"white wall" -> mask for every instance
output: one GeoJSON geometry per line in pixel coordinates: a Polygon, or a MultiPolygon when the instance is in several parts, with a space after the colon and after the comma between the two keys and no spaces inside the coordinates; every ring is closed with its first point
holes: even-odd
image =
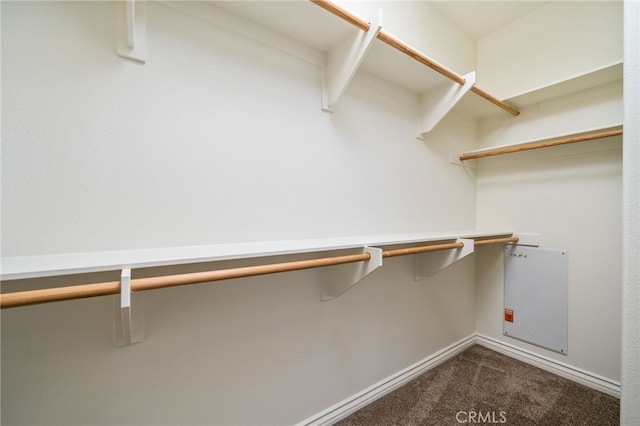
{"type": "Polygon", "coordinates": [[[478,40],[478,50],[477,81],[479,86],[500,99],[508,98],[586,73],[620,61],[622,57],[622,1],[553,1],[535,10],[529,14],[478,40]]]}
{"type": "Polygon", "coordinates": [[[511,155],[502,162],[495,161],[478,167],[478,227],[489,227],[501,224],[521,232],[540,233],[541,247],[567,250],[569,254],[569,323],[568,357],[502,336],[503,288],[503,268],[500,247],[490,247],[475,254],[478,267],[476,328],[479,333],[551,358],[613,381],[620,381],[621,271],[621,216],[622,194],[621,188],[622,158],[620,138],[583,144],[581,148],[551,149],[545,154],[531,152],[511,155]]]}
{"type": "MultiPolygon", "coordinates": [[[[503,267],[498,248],[490,248],[477,254],[477,331],[481,334],[572,366],[616,385],[620,381],[622,229],[622,154],[621,137],[520,153],[477,161],[478,228],[500,225],[522,232],[539,233],[541,248],[563,249],[569,251],[569,354],[565,356],[502,336],[503,289],[503,267]]],[[[496,48],[502,43],[519,43],[536,32],[537,36],[518,48],[522,52],[532,50],[531,58],[520,53],[507,70],[519,74],[518,79],[508,79],[504,73],[498,93],[508,94],[529,89],[537,84],[552,83],[570,76],[583,74],[606,64],[621,61],[621,41],[617,37],[622,21],[618,3],[556,2],[539,9],[479,41],[480,65],[488,65],[485,49],[496,48]],[[529,71],[514,69],[528,61],[532,64],[529,71]],[[574,38],[573,28],[580,29],[580,38],[574,38]],[[605,26],[617,29],[611,33],[604,31],[605,26]],[[532,87],[515,87],[525,81],[532,87]],[[543,27],[550,33],[542,38],[543,27]],[[548,22],[548,28],[538,24],[548,22]],[[563,29],[558,26],[561,16],[563,29]]],[[[540,102],[522,109],[519,117],[492,117],[478,123],[478,146],[488,146],[547,139],[623,124],[622,81],[613,81],[584,91],[540,102]]],[[[507,50],[502,60],[515,53],[507,50]]],[[[488,90],[494,83],[485,81],[488,90]]]]}
{"type": "Polygon", "coordinates": [[[621,372],[622,378],[621,425],[631,425],[640,423],[640,407],[637,403],[640,398],[640,94],[640,30],[637,24],[640,19],[640,3],[633,1],[626,1],[624,5],[625,44],[624,48],[625,68],[625,121],[623,177],[623,194],[624,200],[623,221],[623,293],[622,310],[623,316],[622,339],[622,359],[621,372]]]}
{"type": "MultiPolygon", "coordinates": [[[[380,92],[369,78],[357,77],[334,114],[321,113],[319,68],[156,3],[147,4],[148,62],[143,66],[115,56],[114,4],[94,2],[2,2],[2,126],[2,256],[28,255],[282,239],[473,228],[475,223],[475,180],[464,169],[448,164],[449,149],[471,149],[476,125],[445,120],[425,142],[415,139],[415,98],[397,89],[394,97],[380,92]]],[[[121,349],[111,347],[112,298],[99,298],[2,311],[2,423],[9,424],[289,424],[302,420],[474,332],[474,259],[466,260],[424,282],[413,282],[412,258],[396,258],[333,303],[320,302],[321,272],[310,271],[145,293],[145,341],[121,349]]],[[[2,283],[6,291],[21,287],[19,283],[2,283]]],[[[68,284],[86,278],[52,280],[68,284]]]]}
{"type": "Polygon", "coordinates": [[[391,259],[375,274],[333,302],[321,303],[321,273],[315,270],[144,293],[145,341],[123,349],[111,347],[112,301],[107,297],[8,310],[2,312],[2,424],[105,424],[292,424],[311,416],[418,361],[448,345],[473,333],[473,292],[474,260],[470,258],[426,281],[414,282],[412,258],[391,259]],[[449,317],[449,312],[454,309],[459,314],[449,317]]]}
{"type": "Polygon", "coordinates": [[[472,220],[435,209],[433,196],[444,205],[473,204],[473,187],[465,175],[438,164],[437,146],[414,139],[414,105],[390,98],[373,108],[375,93],[370,86],[353,87],[355,98],[336,115],[319,113],[319,70],[303,61],[234,36],[152,4],[149,9],[149,62],[144,66],[122,60],[113,54],[113,20],[110,5],[60,5],[49,12],[42,6],[7,6],[3,32],[13,34],[4,47],[4,198],[12,202],[4,204],[3,255],[17,255],[247,241],[403,232],[470,226],[472,220]],[[425,183],[439,170],[449,174],[464,187],[463,198],[435,186],[424,192],[425,183]]]}

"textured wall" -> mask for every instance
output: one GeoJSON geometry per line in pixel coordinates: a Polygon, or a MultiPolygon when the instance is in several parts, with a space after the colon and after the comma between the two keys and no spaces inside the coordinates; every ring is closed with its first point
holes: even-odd
{"type": "MultiPolygon", "coordinates": [[[[611,138],[495,157],[477,161],[478,228],[491,227],[499,223],[520,232],[539,233],[541,247],[562,249],[569,251],[569,354],[565,356],[502,336],[502,313],[503,307],[502,262],[488,250],[478,256],[478,279],[477,332],[573,366],[616,383],[620,380],[622,261],[622,137],[611,138]]],[[[624,116],[622,81],[617,80],[575,93],[539,102],[522,109],[519,117],[493,117],[479,122],[478,144],[483,147],[547,139],[622,124],[624,116]]],[[[568,30],[553,45],[545,37],[528,41],[534,45],[545,43],[549,48],[535,48],[535,59],[549,67],[548,72],[557,78],[571,66],[573,76],[593,71],[600,54],[619,55],[621,48],[616,33],[603,33],[603,27],[615,24],[618,31],[622,17],[618,13],[620,4],[556,2],[541,8],[486,37],[481,42],[500,39],[510,43],[527,33],[534,18],[541,19],[544,11],[569,8],[577,10],[573,17],[564,16],[565,29],[577,26],[589,34],[579,39],[568,30]],[[586,13],[597,23],[589,27],[579,18],[586,13]],[[606,50],[599,44],[592,48],[590,40],[601,36],[606,50]],[[573,60],[560,62],[562,55],[573,60]]],[[[554,23],[549,31],[560,30],[554,23]]],[[[505,87],[512,81],[505,78],[505,87]]]]}
{"type": "MultiPolygon", "coordinates": [[[[374,80],[357,77],[333,115],[320,111],[320,75],[318,67],[154,2],[147,5],[148,62],[143,66],[115,56],[114,5],[110,2],[2,2],[3,129],[2,198],[3,256],[239,242],[473,228],[475,223],[475,181],[463,168],[448,164],[449,151],[470,149],[476,126],[444,122],[426,142],[415,139],[416,98],[374,80]]],[[[473,333],[474,260],[468,259],[427,281],[413,282],[413,258],[385,260],[385,266],[336,301],[320,302],[322,274],[316,270],[144,293],[146,337],[141,344],[116,349],[111,346],[112,300],[107,297],[2,311],[2,424],[290,424],[303,420],[473,333]]],[[[19,288],[22,283],[2,283],[5,289],[19,288]]]]}
{"type": "Polygon", "coordinates": [[[149,5],[148,64],[140,65],[114,56],[114,17],[110,5],[27,5],[6,5],[3,29],[8,36],[3,51],[3,252],[4,256],[218,243],[471,228],[474,220],[465,210],[474,203],[473,182],[461,171],[441,162],[449,143],[469,144],[469,140],[446,135],[433,144],[415,140],[415,107],[412,99],[382,97],[371,85],[355,84],[351,91],[354,96],[335,114],[320,113],[320,69],[296,58],[237,36],[159,5],[149,5]],[[436,179],[461,189],[454,194],[441,185],[430,185],[436,179]]]}

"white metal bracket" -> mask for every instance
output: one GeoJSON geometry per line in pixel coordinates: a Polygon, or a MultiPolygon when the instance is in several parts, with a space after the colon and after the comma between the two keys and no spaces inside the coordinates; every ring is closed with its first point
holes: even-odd
{"type": "Polygon", "coordinates": [[[370,253],[370,261],[345,264],[325,268],[324,273],[324,279],[322,293],[322,300],[327,301],[338,297],[359,282],[376,269],[382,265],[382,249],[373,247],[365,247],[360,251],[363,253],[370,253]]]}
{"type": "Polygon", "coordinates": [[[423,278],[431,276],[442,270],[470,254],[474,252],[474,239],[457,239],[457,242],[461,242],[465,245],[460,249],[421,253],[415,256],[415,280],[419,280],[423,278]]]}
{"type": "Polygon", "coordinates": [[[116,51],[117,55],[129,59],[145,64],[147,51],[146,32],[146,15],[145,0],[126,0],[124,1],[116,1],[116,15],[117,47],[116,51]]]}
{"type": "Polygon", "coordinates": [[[418,103],[418,138],[423,139],[422,135],[431,131],[449,112],[471,88],[476,82],[475,71],[468,74],[464,75],[465,83],[461,85],[455,82],[448,82],[420,95],[418,103]]]}
{"type": "Polygon", "coordinates": [[[366,53],[373,44],[373,42],[382,28],[382,12],[379,10],[377,19],[370,19],[370,27],[367,33],[359,30],[346,40],[328,53],[326,63],[322,70],[323,74],[322,109],[328,112],[332,112],[332,108],[339,100],[350,83],[365,57],[366,53]]]}
{"type": "Polygon", "coordinates": [[[120,295],[114,298],[114,327],[113,332],[114,346],[119,347],[131,345],[133,343],[137,343],[142,341],[144,336],[143,306],[140,294],[132,294],[131,289],[131,269],[123,269],[121,275],[121,290],[120,295]],[[136,299],[136,309],[132,310],[132,299],[136,299]]]}

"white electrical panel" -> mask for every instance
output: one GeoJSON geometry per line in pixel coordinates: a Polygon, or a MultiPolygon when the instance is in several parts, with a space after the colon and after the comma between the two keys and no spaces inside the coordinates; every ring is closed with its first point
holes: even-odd
{"type": "Polygon", "coordinates": [[[566,355],[568,351],[568,253],[564,251],[524,247],[515,245],[506,245],[504,249],[504,305],[503,334],[566,355]]]}

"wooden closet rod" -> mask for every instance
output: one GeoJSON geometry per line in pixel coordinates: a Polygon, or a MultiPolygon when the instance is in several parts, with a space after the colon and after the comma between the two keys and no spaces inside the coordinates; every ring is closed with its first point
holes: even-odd
{"type": "Polygon", "coordinates": [[[474,85],[470,90],[481,97],[490,102],[514,116],[518,116],[520,113],[519,111],[506,103],[496,98],[474,85]]]}
{"type": "Polygon", "coordinates": [[[461,248],[465,245],[461,242],[457,242],[455,243],[448,243],[444,244],[415,247],[383,251],[382,256],[383,258],[399,256],[421,253],[450,249],[461,248]]]}
{"type": "MultiPolygon", "coordinates": [[[[369,253],[358,254],[289,262],[183,274],[131,279],[131,290],[135,292],[177,286],[194,284],[277,273],[358,262],[367,261],[372,257],[369,253]]],[[[60,301],[118,294],[120,290],[120,281],[107,282],[0,294],[0,309],[60,301]]],[[[464,247],[463,242],[456,242],[382,251],[382,257],[391,257],[443,250],[456,249],[464,247]]],[[[481,245],[514,242],[518,241],[517,237],[495,239],[475,241],[475,245],[481,245]]]]}
{"type": "MultiPolygon", "coordinates": [[[[382,30],[378,33],[377,38],[383,42],[439,73],[445,77],[461,85],[465,84],[465,79],[461,76],[430,58],[419,52],[382,30]]],[[[327,0],[310,0],[310,1],[358,28],[367,32],[370,28],[370,24],[333,3],[327,0]]],[[[484,91],[473,85],[470,90],[490,102],[515,116],[519,115],[519,111],[484,91]]]]}
{"type": "Polygon", "coordinates": [[[487,157],[511,153],[524,151],[548,147],[566,144],[581,142],[614,136],[623,135],[623,129],[615,129],[617,130],[612,130],[575,136],[522,145],[503,148],[499,148],[487,151],[462,155],[458,158],[462,161],[487,157]]]}
{"type": "MultiPolygon", "coordinates": [[[[365,261],[370,259],[370,253],[359,254],[264,265],[235,268],[202,272],[134,279],[131,280],[131,291],[140,291],[223,280],[313,268],[365,261]]],[[[116,294],[120,293],[120,281],[99,283],[29,291],[0,294],[0,308],[6,308],[58,301],[116,294]]]]}
{"type": "Polygon", "coordinates": [[[474,241],[474,246],[480,246],[494,244],[501,244],[516,243],[519,241],[519,237],[507,237],[503,238],[490,239],[482,240],[478,240],[474,241]]]}
{"type": "MultiPolygon", "coordinates": [[[[270,274],[291,271],[366,261],[370,260],[371,255],[367,253],[333,257],[254,266],[202,272],[144,278],[131,279],[131,290],[135,292],[175,286],[185,285],[270,274]]],[[[120,281],[98,283],[20,292],[0,294],[0,308],[7,308],[59,301],[117,294],[120,292],[120,281]]],[[[390,257],[431,251],[444,250],[463,247],[463,243],[447,243],[383,252],[383,257],[390,257]]]]}

